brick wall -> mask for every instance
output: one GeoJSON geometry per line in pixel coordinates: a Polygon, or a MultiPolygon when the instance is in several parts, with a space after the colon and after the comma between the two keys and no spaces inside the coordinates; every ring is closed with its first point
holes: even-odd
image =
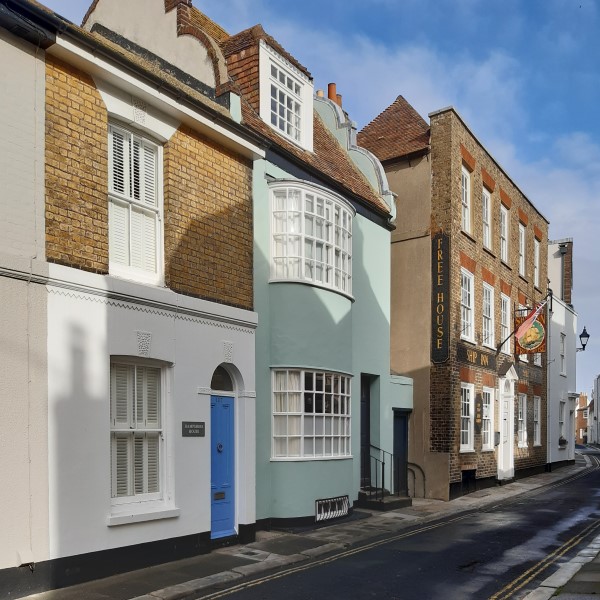
{"type": "Polygon", "coordinates": [[[46,253],[48,261],[99,273],[108,273],[108,208],[107,193],[108,176],[107,115],[105,106],[91,77],[47,55],[46,67],[46,253]]]}
{"type": "Polygon", "coordinates": [[[216,145],[187,127],[181,127],[164,147],[165,272],[167,285],[175,291],[215,301],[251,309],[253,304],[253,274],[252,267],[253,235],[252,208],[252,171],[250,162],[216,145]]]}
{"type": "MultiPolygon", "coordinates": [[[[449,483],[461,481],[462,470],[476,468],[476,478],[496,476],[496,451],[481,451],[481,435],[475,434],[474,453],[460,453],[460,393],[461,371],[466,366],[457,359],[457,346],[460,342],[461,311],[460,306],[460,264],[470,264],[474,277],[474,301],[475,349],[495,353],[482,345],[482,313],[483,281],[494,287],[495,343],[500,343],[500,292],[510,293],[512,317],[519,297],[525,297],[530,304],[544,297],[547,278],[547,255],[540,250],[540,289],[535,288],[533,282],[534,237],[541,238],[540,249],[546,248],[548,224],[478,142],[454,111],[444,111],[431,117],[432,177],[432,230],[442,229],[450,236],[451,268],[451,306],[450,359],[448,365],[432,366],[431,393],[431,451],[450,452],[449,483]],[[461,171],[463,164],[471,174],[471,233],[467,234],[461,230],[461,171]],[[481,197],[484,184],[491,197],[492,250],[483,248],[483,230],[481,197]],[[506,264],[500,260],[500,202],[509,205],[509,256],[506,264]],[[526,272],[524,278],[518,275],[518,222],[526,223],[526,272]]],[[[546,461],[546,366],[536,367],[532,363],[519,363],[520,373],[519,383],[527,393],[529,446],[518,450],[515,430],[515,470],[543,466],[546,461]],[[541,446],[533,446],[533,394],[541,397],[541,446]]],[[[474,379],[476,395],[480,394],[483,386],[498,388],[497,371],[477,367],[470,371],[469,379],[474,379]],[[494,385],[490,386],[492,376],[494,385]]],[[[493,430],[499,431],[499,416],[496,411],[493,430]]],[[[506,359],[500,354],[497,367],[506,359]]],[[[515,389],[515,414],[517,414],[517,394],[515,389]]]]}
{"type": "MultiPolygon", "coordinates": [[[[166,285],[177,292],[248,309],[253,305],[252,265],[253,239],[252,206],[252,163],[222,147],[186,127],[181,127],[164,146],[164,265],[166,285]]],[[[103,274],[109,271],[108,226],[108,118],[106,108],[91,77],[49,56],[46,68],[46,250],[49,261],[103,274]]]]}

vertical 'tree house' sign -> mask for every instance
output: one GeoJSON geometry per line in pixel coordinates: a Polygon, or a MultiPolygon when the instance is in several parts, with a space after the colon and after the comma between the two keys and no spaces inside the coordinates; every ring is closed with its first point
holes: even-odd
{"type": "Polygon", "coordinates": [[[449,239],[443,232],[432,236],[432,329],[431,362],[436,363],[442,363],[447,361],[449,357],[449,310],[450,306],[449,289],[450,270],[449,239]]]}

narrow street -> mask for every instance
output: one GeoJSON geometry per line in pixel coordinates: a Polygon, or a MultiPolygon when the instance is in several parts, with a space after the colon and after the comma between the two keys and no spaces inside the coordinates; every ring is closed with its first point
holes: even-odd
{"type": "Polygon", "coordinates": [[[220,591],[197,597],[209,599],[228,597],[244,599],[267,599],[281,597],[292,599],[383,598],[408,600],[415,599],[488,599],[522,598],[585,545],[600,529],[600,455],[595,451],[583,450],[589,457],[592,466],[571,477],[496,505],[422,524],[403,532],[373,540],[366,544],[310,564],[288,569],[220,591]]]}

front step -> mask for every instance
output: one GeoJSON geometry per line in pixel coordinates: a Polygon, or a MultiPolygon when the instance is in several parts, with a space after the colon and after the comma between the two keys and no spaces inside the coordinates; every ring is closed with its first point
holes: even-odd
{"type": "Polygon", "coordinates": [[[388,511],[412,506],[412,498],[405,496],[392,496],[388,494],[384,495],[383,499],[380,498],[376,499],[363,492],[359,492],[357,503],[357,507],[380,511],[388,511]]]}

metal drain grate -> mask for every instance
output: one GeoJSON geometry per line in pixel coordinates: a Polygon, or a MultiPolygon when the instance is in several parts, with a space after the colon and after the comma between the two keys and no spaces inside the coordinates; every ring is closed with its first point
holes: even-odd
{"type": "Polygon", "coordinates": [[[349,496],[340,496],[332,498],[316,500],[315,503],[315,519],[317,522],[332,519],[343,516],[348,515],[349,509],[349,496]]]}

